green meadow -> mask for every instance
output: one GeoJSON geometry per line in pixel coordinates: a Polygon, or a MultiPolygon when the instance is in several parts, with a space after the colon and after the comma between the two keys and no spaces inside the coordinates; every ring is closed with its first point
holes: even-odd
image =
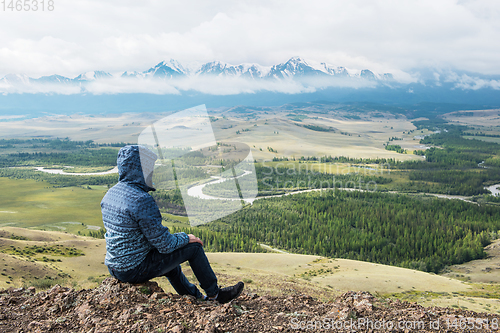
{"type": "Polygon", "coordinates": [[[6,178],[0,178],[0,225],[5,225],[29,228],[35,228],[45,230],[56,230],[77,233],[78,231],[95,230],[103,226],[100,208],[100,202],[106,191],[106,186],[63,187],[59,188],[44,182],[37,182],[33,180],[17,180],[6,178]]]}

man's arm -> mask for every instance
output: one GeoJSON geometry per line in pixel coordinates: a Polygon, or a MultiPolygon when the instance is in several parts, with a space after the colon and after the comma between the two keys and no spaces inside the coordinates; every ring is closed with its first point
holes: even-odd
{"type": "Polygon", "coordinates": [[[183,232],[173,234],[169,233],[169,229],[161,224],[162,218],[159,210],[153,198],[149,194],[140,199],[138,203],[138,210],[135,217],[142,232],[151,244],[161,253],[169,253],[186,245],[191,242],[197,241],[193,238],[198,238],[191,235],[189,236],[183,232]]]}

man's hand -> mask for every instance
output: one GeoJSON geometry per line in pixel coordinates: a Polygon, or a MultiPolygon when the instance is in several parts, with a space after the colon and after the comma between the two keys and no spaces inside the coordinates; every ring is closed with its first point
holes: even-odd
{"type": "Polygon", "coordinates": [[[192,234],[188,234],[189,239],[189,243],[196,243],[194,242],[200,243],[203,247],[203,243],[201,239],[197,237],[192,234]]]}

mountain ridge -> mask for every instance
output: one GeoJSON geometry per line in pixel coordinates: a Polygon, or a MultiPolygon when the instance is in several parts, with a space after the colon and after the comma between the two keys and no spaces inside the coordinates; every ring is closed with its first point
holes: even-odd
{"type": "Polygon", "coordinates": [[[190,69],[174,59],[163,61],[148,69],[141,72],[133,71],[124,71],[117,75],[113,75],[107,72],[98,70],[82,73],[73,78],[55,74],[32,78],[25,74],[8,74],[0,79],[5,84],[28,84],[33,83],[50,84],[75,84],[92,81],[119,77],[126,78],[144,78],[169,79],[182,77],[207,76],[241,77],[249,79],[292,79],[296,77],[313,76],[325,77],[362,78],[370,80],[392,80],[394,76],[390,73],[377,73],[368,69],[350,69],[340,66],[334,66],[323,62],[318,66],[312,65],[302,58],[298,57],[293,57],[285,62],[270,66],[265,66],[255,63],[244,63],[235,65],[215,60],[190,69]]]}
{"type": "MultiPolygon", "coordinates": [[[[216,60],[202,64],[185,64],[173,59],[162,61],[143,71],[126,71],[113,73],[98,70],[82,73],[72,78],[56,74],[33,78],[25,74],[8,74],[0,78],[0,95],[3,100],[2,109],[9,112],[25,112],[36,109],[82,109],[74,106],[80,103],[77,99],[84,97],[89,104],[93,98],[101,99],[96,110],[102,110],[102,103],[115,109],[130,109],[129,100],[140,100],[138,109],[151,104],[151,100],[162,99],[158,107],[164,110],[167,104],[169,109],[182,108],[197,104],[209,104],[213,106],[258,105],[276,105],[294,102],[326,100],[338,102],[348,102],[357,101],[396,104],[411,104],[425,102],[478,104],[500,106],[500,76],[491,76],[454,70],[418,69],[406,72],[396,70],[392,73],[383,73],[368,69],[357,69],[331,65],[324,62],[309,62],[300,57],[292,57],[286,61],[272,66],[265,66],[255,63],[243,63],[235,65],[216,60]]],[[[86,105],[83,110],[89,110],[90,105],[86,105]]]]}

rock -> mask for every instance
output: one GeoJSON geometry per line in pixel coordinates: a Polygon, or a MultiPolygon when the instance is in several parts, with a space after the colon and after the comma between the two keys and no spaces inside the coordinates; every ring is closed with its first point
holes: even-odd
{"type": "Polygon", "coordinates": [[[57,284],[51,288],[48,292],[50,294],[57,293],[65,291],[67,290],[63,290],[67,288],[62,288],[59,284],[57,284]]]}
{"type": "Polygon", "coordinates": [[[204,330],[203,332],[206,333],[217,333],[220,331],[213,325],[208,325],[204,330]]]}
{"type": "Polygon", "coordinates": [[[168,294],[167,294],[163,292],[154,292],[150,297],[150,299],[156,300],[166,298],[168,298],[168,294]]]}
{"type": "Polygon", "coordinates": [[[59,306],[60,305],[56,304],[52,306],[47,310],[47,314],[50,315],[57,313],[59,310],[59,306]]]}
{"type": "MultiPolygon", "coordinates": [[[[347,292],[339,296],[334,302],[324,303],[306,295],[288,295],[279,297],[266,295],[262,296],[244,294],[233,302],[221,305],[217,303],[197,300],[193,297],[166,293],[155,283],[150,283],[135,285],[121,282],[113,278],[107,278],[97,288],[77,291],[59,286],[55,286],[48,291],[35,294],[27,289],[13,288],[6,291],[0,298],[0,332],[7,332],[92,332],[167,332],[242,332],[297,331],[292,326],[292,320],[304,322],[317,322],[327,318],[337,321],[363,318],[374,321],[383,319],[387,321],[423,321],[427,328],[431,320],[439,320],[443,323],[447,320],[463,319],[470,320],[478,319],[500,320],[499,315],[483,313],[479,314],[459,309],[434,307],[426,309],[417,304],[396,300],[386,300],[380,301],[367,292],[347,292]]],[[[464,332],[459,329],[452,329],[447,332],[464,332]]]]}
{"type": "Polygon", "coordinates": [[[357,316],[355,312],[350,309],[346,307],[346,308],[343,309],[339,311],[338,316],[338,320],[345,320],[349,318],[354,318],[357,316]]]}
{"type": "Polygon", "coordinates": [[[84,303],[76,308],[75,311],[75,312],[81,321],[82,320],[88,316],[91,311],[90,305],[88,303],[84,303]]]}
{"type": "Polygon", "coordinates": [[[359,301],[358,300],[354,300],[353,302],[353,305],[357,312],[366,313],[370,313],[373,311],[373,307],[372,303],[369,302],[368,299],[363,299],[359,301]]]}
{"type": "Polygon", "coordinates": [[[186,328],[185,327],[181,325],[178,325],[174,327],[170,330],[173,333],[182,333],[187,332],[186,328]]]}
{"type": "Polygon", "coordinates": [[[7,289],[8,294],[11,296],[20,296],[24,294],[24,288],[15,288],[11,287],[7,289]]]}
{"type": "Polygon", "coordinates": [[[43,326],[43,324],[37,321],[33,321],[28,324],[28,329],[35,329],[37,327],[43,326]]]}
{"type": "Polygon", "coordinates": [[[125,321],[125,322],[129,320],[130,316],[130,309],[123,309],[123,310],[118,318],[119,321],[125,321]]]}

